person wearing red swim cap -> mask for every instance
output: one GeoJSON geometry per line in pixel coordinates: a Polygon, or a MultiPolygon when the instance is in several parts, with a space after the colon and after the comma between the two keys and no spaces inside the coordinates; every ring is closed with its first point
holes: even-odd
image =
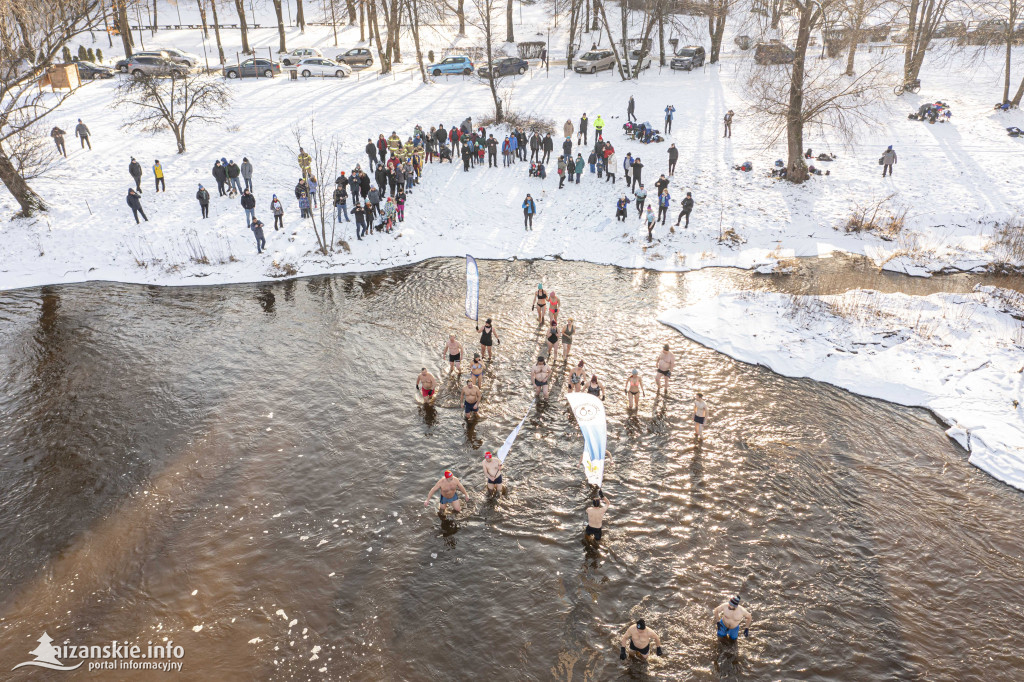
{"type": "Polygon", "coordinates": [[[435,492],[440,491],[440,498],[439,513],[443,515],[447,513],[448,505],[452,506],[455,512],[461,512],[461,501],[457,493],[461,491],[468,501],[468,493],[458,478],[449,470],[445,470],[443,475],[434,485],[430,490],[424,504],[425,507],[429,506],[431,498],[435,492]]]}
{"type": "Polygon", "coordinates": [[[503,465],[501,461],[490,452],[486,452],[482,464],[485,475],[487,481],[486,488],[489,493],[497,491],[501,492],[504,490],[502,473],[503,465]]]}

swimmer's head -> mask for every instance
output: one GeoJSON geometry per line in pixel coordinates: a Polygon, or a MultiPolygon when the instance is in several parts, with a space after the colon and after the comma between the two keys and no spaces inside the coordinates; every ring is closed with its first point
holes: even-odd
{"type": "Polygon", "coordinates": [[[425,372],[427,371],[425,367],[423,367],[422,369],[421,367],[421,372],[425,372]]]}
{"type": "Polygon", "coordinates": [[[485,452],[485,459],[486,459],[490,460],[492,457],[492,453],[490,452],[485,452]]]}
{"type": "Polygon", "coordinates": [[[641,618],[636,623],[638,630],[644,630],[646,627],[645,620],[641,618]]]}
{"type": "Polygon", "coordinates": [[[453,341],[455,340],[455,336],[454,334],[450,334],[449,339],[453,341]]]}
{"type": "Polygon", "coordinates": [[[538,363],[542,363],[541,364],[545,363],[545,357],[543,356],[538,356],[538,363]]]}
{"type": "Polygon", "coordinates": [[[666,343],[663,347],[664,352],[669,350],[669,345],[667,344],[666,343]]]}
{"type": "Polygon", "coordinates": [[[698,398],[702,398],[703,397],[701,392],[697,392],[697,394],[696,394],[698,398]]]}
{"type": "Polygon", "coordinates": [[[447,480],[448,479],[452,478],[453,476],[452,472],[449,470],[445,470],[444,472],[444,476],[447,480]]]}
{"type": "Polygon", "coordinates": [[[600,507],[601,505],[600,499],[596,498],[591,500],[594,507],[600,507]]]}
{"type": "Polygon", "coordinates": [[[633,369],[632,371],[632,375],[634,376],[638,375],[638,371],[637,369],[633,369]]]}
{"type": "Polygon", "coordinates": [[[739,596],[735,596],[729,600],[730,607],[733,608],[737,607],[740,603],[741,600],[739,596]]]}
{"type": "Polygon", "coordinates": [[[487,324],[490,324],[492,320],[490,319],[492,318],[487,318],[486,321],[487,324]]]}
{"type": "Polygon", "coordinates": [[[543,289],[543,285],[542,283],[538,283],[537,288],[539,289],[543,289]]]}
{"type": "Polygon", "coordinates": [[[581,359],[578,363],[578,367],[583,367],[584,365],[584,361],[582,360],[581,359]]]}
{"type": "Polygon", "coordinates": [[[475,360],[479,360],[481,356],[478,354],[474,354],[474,358],[475,360]]]}

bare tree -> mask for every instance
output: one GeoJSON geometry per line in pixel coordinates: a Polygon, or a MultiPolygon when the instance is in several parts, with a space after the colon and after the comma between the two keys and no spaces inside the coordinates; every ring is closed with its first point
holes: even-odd
{"type": "Polygon", "coordinates": [[[230,92],[222,80],[205,74],[192,72],[180,77],[163,78],[146,75],[133,76],[124,79],[119,83],[115,100],[116,105],[128,105],[131,109],[122,126],[127,129],[139,129],[152,134],[169,128],[175,137],[178,154],[186,152],[186,130],[190,123],[218,123],[230,100],[230,92]]]}
{"type": "Polygon", "coordinates": [[[239,18],[239,23],[241,35],[242,47],[242,54],[248,54],[251,52],[248,41],[247,30],[247,22],[243,2],[243,0],[234,0],[235,7],[239,18]]]}
{"type": "Polygon", "coordinates": [[[340,159],[343,145],[339,137],[333,133],[325,137],[317,130],[314,118],[309,121],[309,141],[305,141],[302,129],[297,125],[292,129],[295,147],[292,151],[296,156],[301,148],[310,156],[310,172],[317,180],[315,195],[317,210],[310,208],[311,225],[318,244],[318,250],[325,256],[334,251],[335,241],[336,213],[333,207],[333,185],[329,179],[335,176],[340,164],[340,159]],[[329,222],[331,226],[329,237],[327,227],[329,222]],[[327,220],[329,213],[331,220],[327,220]]]}
{"type": "Polygon", "coordinates": [[[449,10],[455,13],[459,22],[458,29],[458,36],[464,36],[466,29],[465,0],[457,0],[453,6],[448,0],[445,0],[445,4],[449,10]]]}
{"type": "Polygon", "coordinates": [[[502,100],[498,93],[496,85],[497,78],[494,54],[494,15],[498,0],[471,0],[477,13],[477,27],[482,31],[486,56],[488,64],[487,76],[485,78],[490,90],[495,110],[494,119],[495,125],[503,122],[505,113],[502,100]]]}
{"type": "Polygon", "coordinates": [[[218,53],[219,63],[223,66],[225,63],[225,55],[219,29],[219,23],[216,6],[216,0],[210,0],[210,4],[212,12],[213,18],[215,36],[218,53]]]}
{"type": "Polygon", "coordinates": [[[282,4],[282,0],[273,0],[278,26],[279,40],[279,52],[283,53],[287,52],[286,41],[286,37],[282,4]]]}
{"type": "Polygon", "coordinates": [[[903,8],[907,15],[909,23],[904,55],[904,81],[909,82],[918,79],[926,52],[929,47],[937,29],[943,21],[951,0],[905,0],[906,4],[903,8]]]}
{"type": "Polygon", "coordinates": [[[506,36],[505,41],[511,43],[515,41],[513,26],[513,0],[507,0],[506,7],[506,36]]]}
{"type": "Polygon", "coordinates": [[[708,31],[710,40],[709,63],[713,64],[719,61],[725,26],[727,17],[733,5],[736,0],[711,0],[708,9],[708,31]]]}
{"type": "Polygon", "coordinates": [[[39,79],[56,59],[69,37],[94,28],[103,22],[101,13],[97,12],[97,0],[38,0],[28,3],[17,0],[0,0],[0,180],[20,205],[19,215],[28,216],[47,208],[43,199],[30,188],[16,161],[10,156],[24,143],[23,136],[29,134],[34,125],[61,104],[71,91],[47,93],[39,85],[39,79]]]}
{"type": "MultiPolygon", "coordinates": [[[[300,28],[300,32],[304,33],[306,25],[304,15],[303,0],[296,0],[296,23],[300,28]]],[[[235,0],[239,2],[242,0],[235,0]]]]}
{"type": "Polygon", "coordinates": [[[428,80],[420,42],[420,13],[418,0],[410,0],[410,20],[416,54],[417,63],[420,71],[422,82],[427,84],[428,80]]]}
{"type": "Polygon", "coordinates": [[[120,35],[126,58],[131,57],[133,53],[134,41],[132,37],[127,14],[127,7],[126,0],[115,0],[115,15],[117,27],[120,35]]]}
{"type": "Polygon", "coordinates": [[[367,8],[368,18],[372,37],[377,44],[378,53],[382,74],[390,73],[393,62],[401,62],[400,35],[400,20],[405,0],[370,0],[367,8]],[[384,32],[381,31],[378,13],[378,5],[384,17],[384,32]]]}
{"type": "MultiPolygon", "coordinates": [[[[991,9],[991,14],[1005,22],[998,32],[998,39],[1004,51],[1004,78],[1002,100],[1004,104],[1011,101],[1009,96],[1011,84],[1012,47],[1020,41],[1020,36],[1017,30],[1024,8],[1024,0],[996,0],[991,9]]],[[[1015,106],[1019,106],[1024,92],[1024,78],[1021,83],[1012,101],[1015,106]]]]}
{"type": "Polygon", "coordinates": [[[207,16],[205,6],[203,0],[197,0],[197,3],[200,14],[203,33],[205,38],[209,40],[209,29],[207,20],[207,16]]]}

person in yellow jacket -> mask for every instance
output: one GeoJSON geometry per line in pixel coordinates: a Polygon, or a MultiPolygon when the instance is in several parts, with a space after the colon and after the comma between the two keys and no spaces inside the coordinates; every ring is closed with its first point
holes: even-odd
{"type": "Polygon", "coordinates": [[[159,160],[155,160],[153,168],[154,176],[155,176],[156,192],[160,192],[161,188],[166,192],[163,170],[159,160]]]}
{"type": "Polygon", "coordinates": [[[312,159],[310,155],[304,151],[305,150],[300,146],[297,159],[304,178],[311,175],[311,167],[312,159]]]}
{"type": "Polygon", "coordinates": [[[388,144],[388,148],[391,153],[397,156],[399,156],[402,145],[400,138],[394,130],[391,135],[387,140],[388,144]]]}
{"type": "Polygon", "coordinates": [[[410,159],[414,151],[414,146],[413,142],[410,137],[405,144],[403,148],[403,155],[402,157],[404,161],[412,160],[410,159]]]}
{"type": "Polygon", "coordinates": [[[414,146],[413,154],[417,162],[414,167],[417,177],[422,176],[422,169],[424,168],[425,156],[425,150],[423,146],[414,146]]]}
{"type": "Polygon", "coordinates": [[[595,120],[593,124],[596,138],[603,139],[602,132],[605,124],[601,116],[599,114],[595,120]]]}

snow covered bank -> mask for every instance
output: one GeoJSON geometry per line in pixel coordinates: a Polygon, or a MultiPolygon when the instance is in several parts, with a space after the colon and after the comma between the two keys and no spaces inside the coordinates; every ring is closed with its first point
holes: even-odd
{"type": "Polygon", "coordinates": [[[1024,491],[1024,367],[1024,295],[992,287],[979,287],[969,295],[939,294],[922,297],[857,290],[841,295],[820,297],[748,292],[728,293],[663,314],[659,320],[697,342],[744,362],[763,365],[784,376],[813,378],[860,394],[901,404],[928,408],[951,426],[946,433],[971,452],[970,462],[1002,481],[1024,491]]]}

